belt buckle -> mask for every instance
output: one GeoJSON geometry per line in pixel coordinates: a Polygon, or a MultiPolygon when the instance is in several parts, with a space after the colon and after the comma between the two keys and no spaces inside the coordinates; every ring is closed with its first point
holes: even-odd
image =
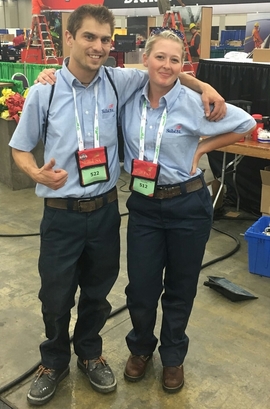
{"type": "Polygon", "coordinates": [[[91,198],[88,198],[84,199],[79,199],[77,202],[78,206],[78,210],[79,212],[83,212],[83,209],[81,207],[81,203],[86,203],[92,201],[92,200],[91,198]]]}

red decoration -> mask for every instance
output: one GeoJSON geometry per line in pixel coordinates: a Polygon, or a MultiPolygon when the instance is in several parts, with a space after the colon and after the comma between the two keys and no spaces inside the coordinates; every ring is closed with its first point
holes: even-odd
{"type": "Polygon", "coordinates": [[[61,11],[65,10],[72,11],[79,7],[80,6],[85,4],[102,5],[104,4],[104,0],[72,0],[66,1],[62,0],[44,0],[44,2],[46,1],[46,5],[50,6],[51,7],[51,11],[61,11]]]}
{"type": "Polygon", "coordinates": [[[18,124],[19,119],[19,115],[21,112],[24,104],[25,98],[21,95],[18,93],[13,94],[15,95],[11,95],[7,100],[6,98],[5,104],[7,107],[9,112],[10,118],[14,119],[18,124]]]}

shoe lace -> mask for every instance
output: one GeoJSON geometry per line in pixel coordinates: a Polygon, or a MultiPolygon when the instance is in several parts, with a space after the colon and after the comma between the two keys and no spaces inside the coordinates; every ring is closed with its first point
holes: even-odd
{"type": "MultiPolygon", "coordinates": [[[[90,361],[93,362],[96,364],[96,365],[101,363],[104,366],[106,366],[106,360],[101,356],[97,358],[96,358],[90,361]]],[[[83,363],[86,367],[87,369],[89,365],[89,360],[83,360],[83,363]]]]}
{"type": "Polygon", "coordinates": [[[46,375],[50,373],[51,371],[52,370],[48,368],[43,366],[44,365],[40,365],[36,373],[37,379],[37,380],[44,374],[46,375]]]}
{"type": "Polygon", "coordinates": [[[136,360],[140,359],[144,361],[145,362],[151,357],[148,355],[135,355],[131,354],[131,358],[135,358],[136,360]]]}

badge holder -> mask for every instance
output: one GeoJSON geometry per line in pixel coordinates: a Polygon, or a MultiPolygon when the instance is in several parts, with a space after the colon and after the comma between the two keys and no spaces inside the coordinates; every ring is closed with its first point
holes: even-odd
{"type": "Polygon", "coordinates": [[[131,191],[135,191],[139,193],[149,197],[153,197],[156,190],[158,177],[160,169],[159,165],[154,163],[137,159],[133,159],[132,161],[131,180],[129,188],[131,191]]]}
{"type": "Polygon", "coordinates": [[[80,181],[80,185],[84,187],[97,183],[107,182],[110,178],[108,166],[107,149],[106,147],[99,147],[97,148],[87,149],[75,152],[79,174],[80,181]]]}

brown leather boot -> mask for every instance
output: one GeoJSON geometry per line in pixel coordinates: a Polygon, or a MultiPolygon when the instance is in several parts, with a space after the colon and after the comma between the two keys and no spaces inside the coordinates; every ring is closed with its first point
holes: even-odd
{"type": "Polygon", "coordinates": [[[147,365],[152,356],[152,355],[147,356],[141,355],[133,355],[131,354],[128,359],[125,369],[124,374],[125,379],[132,382],[136,382],[141,380],[144,377],[147,365]]]}
{"type": "Polygon", "coordinates": [[[177,392],[183,387],[184,383],[184,374],[183,365],[179,365],[181,366],[167,367],[163,367],[163,376],[162,385],[164,390],[169,393],[173,393],[177,392]]]}

